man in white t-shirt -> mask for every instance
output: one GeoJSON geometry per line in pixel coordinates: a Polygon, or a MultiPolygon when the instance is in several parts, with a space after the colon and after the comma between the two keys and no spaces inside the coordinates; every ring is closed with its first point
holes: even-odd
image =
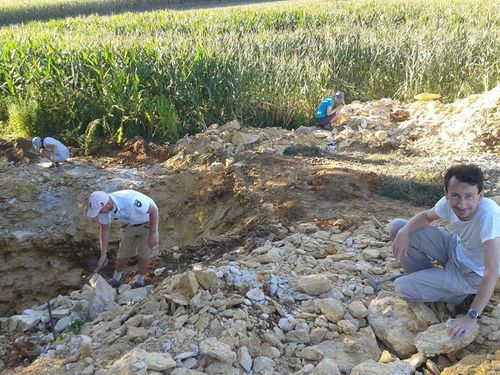
{"type": "Polygon", "coordinates": [[[500,208],[494,201],[483,196],[483,173],[476,165],[458,165],[448,169],[444,175],[445,196],[439,200],[433,208],[419,213],[409,220],[395,219],[389,225],[389,230],[393,243],[393,253],[407,273],[395,281],[395,290],[403,299],[416,302],[443,302],[457,304],[461,302],[469,295],[475,295],[469,310],[465,316],[455,319],[448,333],[453,339],[471,331],[491,297],[500,272],[500,208]],[[451,224],[452,232],[440,227],[430,226],[432,222],[439,219],[447,219],[451,224]],[[441,264],[443,268],[433,267],[432,260],[441,264]]]}
{"type": "Polygon", "coordinates": [[[54,138],[50,137],[41,138],[37,136],[33,138],[32,142],[35,149],[40,152],[42,156],[52,161],[52,167],[56,167],[59,166],[59,162],[66,161],[69,157],[69,150],[63,143],[58,140],[54,138]]]}
{"type": "Polygon", "coordinates": [[[157,204],[150,198],[139,192],[132,190],[121,190],[109,194],[102,191],[95,191],[89,195],[87,217],[92,218],[99,217],[100,227],[100,240],[101,254],[99,262],[100,267],[105,266],[107,262],[107,255],[111,222],[116,221],[122,224],[120,232],[120,242],[114,275],[111,284],[116,288],[120,286],[122,273],[131,257],[138,256],[138,276],[132,288],[143,287],[145,274],[149,267],[151,261],[157,254],[157,248],[159,239],[158,228],[159,217],[157,204]]]}

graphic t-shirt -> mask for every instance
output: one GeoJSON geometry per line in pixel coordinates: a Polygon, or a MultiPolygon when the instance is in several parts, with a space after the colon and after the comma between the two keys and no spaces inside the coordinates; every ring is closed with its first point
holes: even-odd
{"type": "Polygon", "coordinates": [[[128,224],[133,225],[146,223],[150,221],[148,210],[151,204],[152,206],[157,207],[154,201],[147,196],[139,192],[132,190],[123,190],[115,192],[109,194],[114,204],[113,209],[107,213],[98,215],[100,224],[108,224],[113,221],[117,221],[123,224],[128,224]]]}

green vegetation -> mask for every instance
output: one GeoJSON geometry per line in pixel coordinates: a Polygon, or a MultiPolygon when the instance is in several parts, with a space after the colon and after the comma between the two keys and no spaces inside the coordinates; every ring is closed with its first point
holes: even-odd
{"type": "MultiPolygon", "coordinates": [[[[319,100],[337,88],[346,91],[348,101],[392,97],[407,101],[423,91],[438,92],[446,101],[493,88],[499,81],[500,30],[495,1],[450,0],[390,0],[386,2],[361,0],[355,2],[311,0],[297,4],[277,4],[194,11],[164,11],[54,20],[0,28],[0,133],[6,136],[54,135],[70,144],[84,146],[91,151],[102,139],[119,140],[137,135],[156,143],[173,142],[185,134],[198,132],[212,123],[223,123],[236,118],[249,126],[280,126],[290,128],[308,124],[319,100]]],[[[4,18],[16,9],[3,6],[0,10],[4,18]]],[[[68,3],[67,7],[83,5],[84,0],[68,3]]]]}
{"type": "Polygon", "coordinates": [[[282,153],[286,156],[296,156],[315,157],[324,156],[325,152],[325,150],[320,147],[316,145],[307,146],[305,145],[298,145],[294,146],[290,146],[286,148],[282,153]]]}
{"type": "Polygon", "coordinates": [[[381,181],[374,188],[375,193],[394,199],[405,201],[417,206],[426,207],[431,207],[443,196],[444,190],[442,173],[449,167],[448,160],[442,160],[438,163],[422,164],[422,161],[418,158],[402,156],[399,152],[388,152],[390,153],[368,155],[364,154],[360,156],[356,155],[359,160],[363,159],[362,170],[368,169],[375,172],[381,181]],[[415,165],[420,166],[415,169],[415,165]]]}
{"type": "Polygon", "coordinates": [[[406,179],[399,179],[392,177],[382,177],[382,183],[376,190],[377,194],[388,197],[392,199],[402,200],[410,203],[416,206],[426,207],[430,207],[438,201],[443,195],[442,179],[440,175],[439,178],[431,182],[424,182],[416,180],[406,179]]]}
{"type": "Polygon", "coordinates": [[[71,334],[75,335],[79,335],[85,323],[91,322],[92,320],[89,316],[85,316],[81,319],[79,319],[72,322],[68,327],[67,331],[71,334]]]}

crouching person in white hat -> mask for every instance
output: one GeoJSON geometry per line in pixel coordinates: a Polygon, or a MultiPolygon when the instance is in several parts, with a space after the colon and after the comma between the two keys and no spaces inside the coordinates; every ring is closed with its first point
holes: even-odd
{"type": "Polygon", "coordinates": [[[60,162],[66,161],[69,157],[69,150],[63,143],[56,139],[51,137],[47,137],[43,138],[35,136],[32,141],[34,148],[39,151],[42,156],[52,161],[51,167],[58,167],[60,162]]]}
{"type": "Polygon", "coordinates": [[[89,195],[87,217],[92,218],[99,217],[100,227],[100,240],[101,254],[98,266],[105,266],[107,262],[107,254],[111,221],[119,221],[122,225],[120,232],[120,242],[114,275],[110,284],[117,289],[121,284],[122,273],[131,257],[138,256],[138,276],[132,288],[144,287],[144,278],[152,259],[156,256],[159,238],[158,230],[159,214],[158,207],[152,199],[142,193],[132,190],[123,190],[110,193],[95,191],[89,195]]]}

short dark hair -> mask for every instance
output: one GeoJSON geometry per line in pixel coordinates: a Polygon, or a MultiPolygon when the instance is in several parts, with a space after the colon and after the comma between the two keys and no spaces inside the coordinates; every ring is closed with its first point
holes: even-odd
{"type": "Polygon", "coordinates": [[[461,182],[466,183],[470,185],[476,185],[479,193],[483,190],[483,179],[484,181],[483,173],[479,167],[473,164],[461,164],[450,167],[445,173],[444,178],[445,192],[448,192],[448,184],[452,177],[454,177],[461,182]]]}

